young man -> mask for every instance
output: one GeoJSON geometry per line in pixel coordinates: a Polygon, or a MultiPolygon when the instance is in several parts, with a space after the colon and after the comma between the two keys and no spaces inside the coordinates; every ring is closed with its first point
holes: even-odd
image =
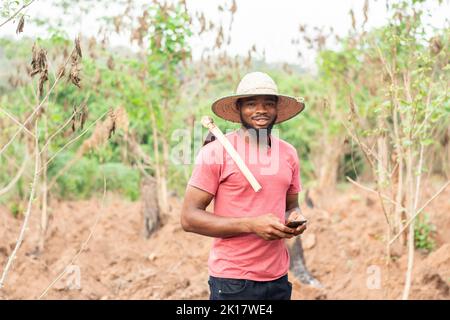
{"type": "Polygon", "coordinates": [[[298,201],[298,194],[301,190],[299,171],[299,162],[296,150],[293,146],[271,134],[273,125],[292,118],[304,109],[304,104],[295,98],[279,94],[275,82],[266,74],[259,72],[246,74],[240,82],[235,95],[225,97],[213,102],[212,110],[218,116],[226,120],[243,124],[240,129],[226,135],[262,187],[260,191],[256,193],[217,139],[202,147],[197,157],[193,173],[186,190],[181,216],[181,223],[184,230],[215,238],[208,261],[209,273],[210,299],[216,300],[237,299],[290,299],[292,286],[287,277],[290,257],[284,240],[303,234],[307,224],[291,229],[284,224],[289,221],[303,220],[298,201]],[[206,208],[214,198],[214,213],[207,212],[206,208]]]}

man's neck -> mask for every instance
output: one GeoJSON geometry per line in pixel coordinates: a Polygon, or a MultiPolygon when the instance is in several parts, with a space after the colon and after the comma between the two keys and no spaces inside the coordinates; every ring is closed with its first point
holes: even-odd
{"type": "Polygon", "coordinates": [[[262,130],[250,129],[250,130],[243,126],[238,130],[238,134],[245,139],[245,142],[260,147],[270,147],[271,145],[271,139],[270,134],[268,130],[260,129],[262,130]]]}

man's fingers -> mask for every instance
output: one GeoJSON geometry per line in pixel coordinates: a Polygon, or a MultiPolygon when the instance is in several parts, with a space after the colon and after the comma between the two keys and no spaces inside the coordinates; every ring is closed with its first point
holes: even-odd
{"type": "Polygon", "coordinates": [[[296,220],[299,213],[294,211],[293,213],[292,211],[288,218],[288,221],[292,221],[296,220]]]}
{"type": "Polygon", "coordinates": [[[290,216],[288,220],[293,221],[298,221],[307,220],[302,214],[298,214],[296,215],[291,217],[290,216]]]}
{"type": "Polygon", "coordinates": [[[284,238],[290,238],[294,235],[291,233],[286,233],[275,229],[272,231],[272,235],[279,239],[284,238]]]}
{"type": "Polygon", "coordinates": [[[296,211],[298,210],[291,212],[289,216],[288,220],[306,220],[306,219],[301,213],[301,211],[296,211]]]}
{"type": "Polygon", "coordinates": [[[299,235],[303,233],[306,229],[307,227],[305,223],[304,225],[297,227],[295,231],[295,235],[299,235]]]}
{"type": "Polygon", "coordinates": [[[270,234],[266,236],[265,239],[265,240],[270,241],[278,239],[279,238],[272,235],[271,236],[270,234]]]}
{"type": "Polygon", "coordinates": [[[282,232],[286,233],[291,234],[295,232],[295,229],[291,228],[288,227],[279,222],[277,222],[273,224],[273,227],[282,232]]]}

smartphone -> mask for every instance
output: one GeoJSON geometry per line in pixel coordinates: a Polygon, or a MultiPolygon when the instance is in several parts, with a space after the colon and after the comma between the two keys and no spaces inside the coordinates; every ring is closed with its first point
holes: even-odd
{"type": "Polygon", "coordinates": [[[290,228],[296,228],[306,223],[308,221],[306,220],[295,220],[297,221],[292,221],[288,223],[286,223],[286,226],[290,228]]]}

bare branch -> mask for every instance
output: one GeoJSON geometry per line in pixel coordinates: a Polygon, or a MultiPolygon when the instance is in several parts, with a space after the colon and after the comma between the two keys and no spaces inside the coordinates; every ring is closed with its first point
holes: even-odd
{"type": "Polygon", "coordinates": [[[48,145],[54,137],[68,125],[72,119],[74,117],[78,114],[77,113],[81,112],[81,110],[76,110],[65,123],[52,134],[47,140],[43,147],[40,153],[42,154],[46,149],[48,145]]]}
{"type": "MultiPolygon", "coordinates": [[[[356,140],[358,144],[361,148],[365,157],[368,161],[371,168],[372,172],[376,172],[375,165],[372,160],[370,156],[371,151],[372,153],[374,158],[379,161],[377,156],[373,154],[373,152],[366,147],[362,142],[355,131],[355,132],[354,136],[352,132],[345,124],[341,119],[341,122],[351,136],[352,138],[356,139],[356,140]]],[[[382,196],[381,192],[377,189],[376,194],[377,192],[380,202],[386,221],[388,225],[391,225],[384,203],[382,200],[382,196]]],[[[379,182],[377,177],[375,173],[375,180],[377,184],[377,186],[379,186],[379,182]]]]}
{"type": "Polygon", "coordinates": [[[16,11],[13,15],[8,18],[3,22],[0,24],[0,28],[7,23],[13,19],[23,10],[34,2],[36,0],[31,0],[30,2],[25,4],[16,11]]]}
{"type": "Polygon", "coordinates": [[[30,135],[33,137],[34,137],[34,134],[30,131],[11,114],[6,110],[0,107],[0,111],[1,111],[7,115],[11,120],[24,130],[30,135]]]}
{"type": "MultiPolygon", "coordinates": [[[[406,279],[403,292],[402,299],[407,301],[411,285],[412,277],[412,273],[414,258],[414,224],[411,224],[408,236],[410,241],[408,245],[409,245],[408,256],[408,263],[406,275],[406,279]]],[[[413,207],[413,212],[417,209],[420,189],[421,179],[422,173],[419,171],[416,181],[416,185],[415,196],[413,207]]],[[[419,162],[417,167],[420,171],[423,165],[423,160],[424,146],[425,145],[421,144],[419,162]]]]}
{"type": "Polygon", "coordinates": [[[11,189],[17,182],[23,174],[24,172],[29,159],[29,156],[28,151],[26,151],[24,159],[20,168],[15,177],[10,181],[8,185],[1,189],[0,190],[0,196],[10,191],[11,189]]]}
{"type": "MultiPolygon", "coordinates": [[[[76,137],[72,139],[61,148],[46,162],[46,166],[62,151],[70,145],[81,137],[94,125],[108,113],[110,111],[106,111],[92,123],[81,133],[76,137]]],[[[74,161],[78,160],[79,159],[75,158],[69,163],[54,176],[48,186],[48,190],[50,190],[56,182],[57,178],[63,174],[68,168],[72,166],[74,161]]]]}
{"type": "MultiPolygon", "coordinates": [[[[54,89],[61,78],[61,75],[58,75],[49,91],[47,93],[39,104],[33,111],[23,124],[14,134],[11,138],[6,145],[4,145],[0,151],[0,156],[8,147],[15,139],[20,132],[22,131],[23,127],[31,121],[36,113],[41,109],[53,90],[54,89]]],[[[67,64],[72,54],[72,53],[77,49],[73,48],[72,52],[66,60],[64,64],[65,65],[67,64]]]]}
{"type": "Polygon", "coordinates": [[[392,244],[406,229],[409,225],[425,208],[429,203],[437,197],[440,193],[444,191],[446,187],[450,184],[450,180],[449,180],[440,188],[438,192],[437,192],[418,210],[417,211],[406,223],[403,227],[398,233],[398,234],[393,237],[390,242],[389,245],[393,245],[392,244]]]}
{"type": "Polygon", "coordinates": [[[13,251],[9,257],[0,280],[0,289],[3,288],[6,278],[19,249],[23,241],[25,233],[31,213],[32,203],[33,203],[36,186],[38,181],[39,173],[39,164],[40,166],[39,157],[39,150],[38,133],[37,122],[35,125],[35,168],[35,172],[31,188],[27,209],[24,215],[24,219],[20,233],[15,247],[13,251]]]}
{"type": "MultiPolygon", "coordinates": [[[[397,204],[397,203],[387,196],[383,194],[378,191],[362,185],[353,180],[349,177],[347,175],[346,179],[353,184],[358,187],[364,190],[368,191],[372,193],[378,194],[385,200],[393,204],[397,204]]],[[[400,207],[402,210],[402,211],[406,212],[406,208],[400,205],[400,207]]]]}

